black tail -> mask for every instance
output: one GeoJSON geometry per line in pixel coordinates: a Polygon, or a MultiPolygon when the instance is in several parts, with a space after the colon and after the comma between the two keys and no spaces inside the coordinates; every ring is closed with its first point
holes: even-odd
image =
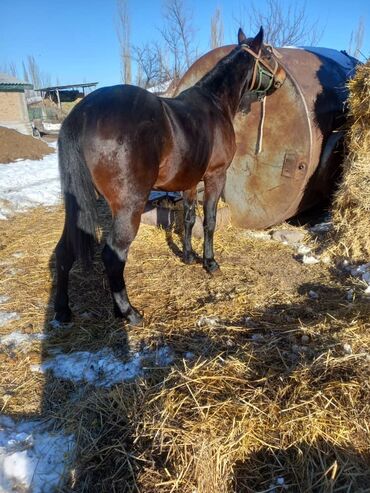
{"type": "Polygon", "coordinates": [[[90,264],[92,260],[96,236],[97,218],[97,201],[96,192],[88,169],[77,139],[75,135],[77,131],[73,132],[69,129],[67,120],[60,131],[58,144],[59,160],[59,167],[61,182],[62,192],[64,196],[65,208],[65,233],[67,242],[73,249],[76,259],[80,259],[85,266],[90,264]]]}

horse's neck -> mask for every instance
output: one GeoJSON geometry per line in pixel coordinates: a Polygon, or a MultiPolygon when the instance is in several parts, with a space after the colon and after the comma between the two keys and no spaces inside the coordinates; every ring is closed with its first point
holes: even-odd
{"type": "Polygon", "coordinates": [[[230,60],[227,64],[223,59],[214,68],[199,81],[196,85],[207,91],[211,95],[218,100],[223,110],[229,114],[232,119],[235,115],[240,101],[242,91],[245,85],[249,68],[246,63],[245,59],[241,57],[241,53],[235,53],[234,60],[230,60]]]}

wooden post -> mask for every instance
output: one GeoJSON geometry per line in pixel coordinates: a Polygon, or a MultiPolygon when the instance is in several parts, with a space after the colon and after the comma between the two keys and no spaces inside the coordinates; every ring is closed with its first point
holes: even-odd
{"type": "Polygon", "coordinates": [[[61,104],[60,99],[59,91],[60,90],[56,89],[57,98],[58,102],[58,106],[59,110],[61,108],[61,104]]]}

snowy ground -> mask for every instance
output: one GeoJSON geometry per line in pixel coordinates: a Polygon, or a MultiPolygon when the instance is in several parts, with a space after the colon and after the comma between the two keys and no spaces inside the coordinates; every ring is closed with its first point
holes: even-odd
{"type": "Polygon", "coordinates": [[[43,372],[50,370],[57,377],[66,380],[70,380],[76,382],[85,382],[100,387],[110,387],[115,384],[141,376],[144,373],[145,365],[168,367],[173,361],[173,356],[170,347],[163,347],[154,352],[146,351],[132,354],[131,358],[125,363],[115,357],[113,353],[110,349],[106,348],[94,353],[83,351],[79,351],[68,354],[58,354],[53,358],[46,360],[41,364],[32,366],[32,371],[43,372]]]}
{"type": "Polygon", "coordinates": [[[74,445],[73,437],[48,431],[47,425],[37,421],[22,421],[17,423],[9,417],[0,416],[0,493],[20,492],[41,493],[50,493],[56,490],[62,483],[64,473],[72,456],[74,445]]]}
{"type": "MultiPolygon", "coordinates": [[[[27,208],[42,205],[54,205],[60,202],[61,197],[58,167],[57,152],[45,156],[42,160],[20,160],[14,163],[0,164],[0,219],[6,219],[17,212],[24,212],[27,208]]],[[[56,149],[56,142],[50,145],[56,149]]]]}

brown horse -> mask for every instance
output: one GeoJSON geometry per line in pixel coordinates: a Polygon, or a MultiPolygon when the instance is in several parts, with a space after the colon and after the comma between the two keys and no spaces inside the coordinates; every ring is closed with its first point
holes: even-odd
{"type": "Polygon", "coordinates": [[[161,98],[136,86],[120,85],[98,89],[89,95],[73,109],[63,123],[59,138],[59,165],[66,212],[64,230],[56,249],[57,289],[55,303],[56,321],[69,322],[71,315],[68,300],[68,284],[69,272],[75,259],[79,258],[86,262],[91,259],[95,236],[97,216],[96,209],[96,192],[103,196],[109,205],[113,219],[112,230],[102,252],[102,257],[109,280],[116,315],[124,318],[133,324],[141,323],[142,317],[130,303],[127,295],[123,274],[129,248],[137,233],[142,213],[151,190],[184,191],[184,262],[191,264],[195,259],[191,243],[191,234],[195,219],[195,196],[197,183],[204,179],[204,267],[210,274],[220,268],[214,258],[213,243],[217,206],[226,178],[226,173],[236,150],[233,120],[242,96],[249,92],[269,93],[285,81],[285,72],[276,60],[273,50],[263,45],[263,28],[254,39],[247,39],[240,28],[238,34],[238,45],[197,83],[174,98],[161,98]]]}

